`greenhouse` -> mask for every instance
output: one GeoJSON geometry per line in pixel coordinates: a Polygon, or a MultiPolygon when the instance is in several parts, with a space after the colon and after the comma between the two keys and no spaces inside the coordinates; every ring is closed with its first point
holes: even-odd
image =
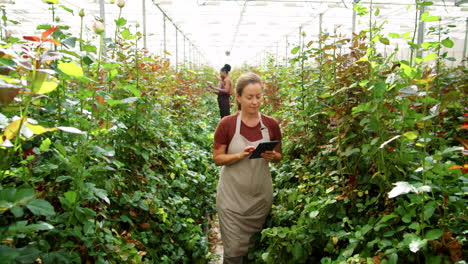
{"type": "Polygon", "coordinates": [[[467,72],[468,0],[97,0],[0,0],[0,211],[0,264],[111,263],[201,263],[338,264],[357,263],[376,264],[465,263],[468,258],[468,76],[467,72]]]}

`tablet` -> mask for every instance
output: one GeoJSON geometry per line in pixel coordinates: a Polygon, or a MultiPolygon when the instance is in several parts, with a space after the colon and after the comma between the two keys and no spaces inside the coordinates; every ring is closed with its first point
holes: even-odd
{"type": "Polygon", "coordinates": [[[271,141],[267,142],[261,142],[257,147],[252,153],[249,157],[249,159],[254,159],[261,158],[260,154],[266,151],[270,151],[274,149],[280,142],[281,141],[271,141]]]}

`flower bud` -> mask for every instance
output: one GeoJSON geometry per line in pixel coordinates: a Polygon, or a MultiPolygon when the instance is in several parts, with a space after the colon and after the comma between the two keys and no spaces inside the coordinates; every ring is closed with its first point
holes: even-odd
{"type": "Polygon", "coordinates": [[[103,23],[98,21],[95,21],[93,25],[93,29],[95,33],[99,35],[103,33],[105,29],[105,28],[103,23]]]}
{"type": "Polygon", "coordinates": [[[115,0],[110,0],[110,4],[114,4],[115,2],[115,0]]]}
{"type": "Polygon", "coordinates": [[[117,4],[119,8],[123,8],[125,5],[125,0],[118,0],[117,3],[117,4]]]}
{"type": "Polygon", "coordinates": [[[86,16],[85,15],[84,9],[82,8],[80,8],[79,12],[79,16],[82,17],[86,16]]]}

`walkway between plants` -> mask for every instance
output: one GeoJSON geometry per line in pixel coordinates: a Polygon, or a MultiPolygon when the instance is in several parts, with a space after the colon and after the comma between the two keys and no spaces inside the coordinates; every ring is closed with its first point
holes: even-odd
{"type": "Polygon", "coordinates": [[[213,216],[213,218],[209,219],[209,222],[210,228],[208,231],[208,236],[210,247],[210,251],[213,255],[212,262],[211,260],[209,264],[222,264],[223,262],[223,247],[221,239],[221,235],[220,231],[219,222],[217,218],[217,216],[213,216]]]}

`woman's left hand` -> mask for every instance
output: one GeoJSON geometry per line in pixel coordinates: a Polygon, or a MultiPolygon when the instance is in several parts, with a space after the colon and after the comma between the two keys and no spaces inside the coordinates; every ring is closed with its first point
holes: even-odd
{"type": "Polygon", "coordinates": [[[273,150],[274,151],[266,151],[261,154],[261,157],[270,162],[275,161],[279,161],[281,159],[280,156],[281,154],[273,150]]]}

